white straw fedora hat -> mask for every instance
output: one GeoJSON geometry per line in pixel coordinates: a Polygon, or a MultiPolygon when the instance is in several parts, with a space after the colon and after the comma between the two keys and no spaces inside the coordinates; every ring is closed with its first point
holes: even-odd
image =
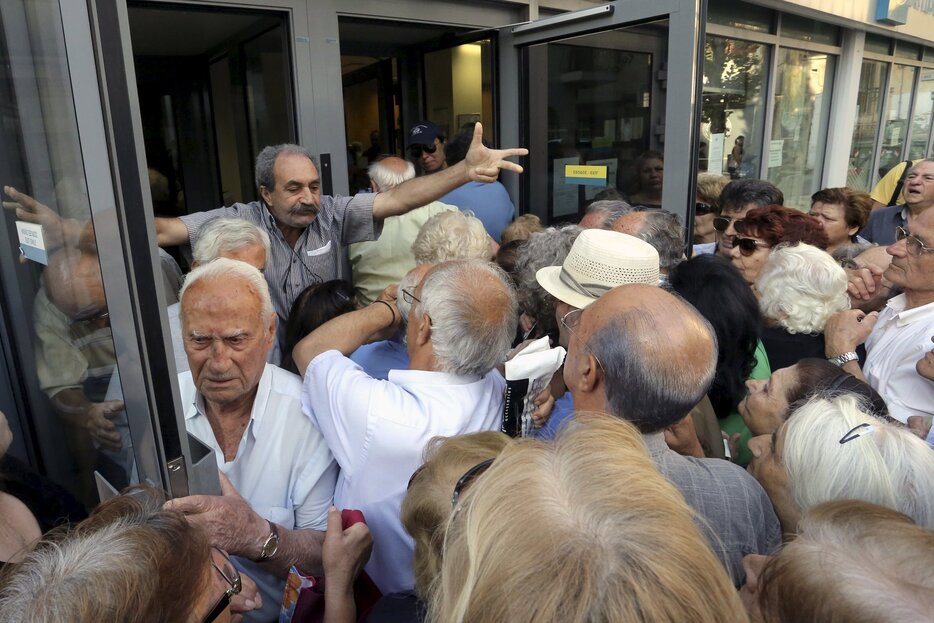
{"type": "Polygon", "coordinates": [[[576,239],[562,266],[542,267],[536,274],[537,281],[546,291],[565,303],[577,308],[585,308],[611,289],[620,285],[638,283],[657,285],[659,280],[659,256],[657,250],[645,241],[623,233],[598,229],[585,229],[576,239]]]}

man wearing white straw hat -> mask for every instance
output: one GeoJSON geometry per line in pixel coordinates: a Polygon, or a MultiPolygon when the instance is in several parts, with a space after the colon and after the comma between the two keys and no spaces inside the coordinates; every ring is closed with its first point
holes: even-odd
{"type": "MultiPolygon", "coordinates": [[[[653,246],[635,237],[623,233],[598,229],[586,229],[578,236],[562,265],[541,268],[536,274],[537,281],[545,290],[557,299],[555,311],[559,329],[559,342],[566,350],[571,335],[580,319],[580,311],[595,301],[603,294],[616,286],[635,283],[654,285],[659,284],[659,254],[653,246]]],[[[551,439],[562,425],[574,412],[572,395],[568,392],[557,398],[549,420],[535,435],[540,438],[551,439]]]]}

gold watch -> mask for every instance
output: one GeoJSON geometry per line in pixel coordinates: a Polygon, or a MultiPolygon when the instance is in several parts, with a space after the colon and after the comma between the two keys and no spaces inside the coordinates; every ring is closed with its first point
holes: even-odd
{"type": "Polygon", "coordinates": [[[268,560],[275,556],[278,551],[279,545],[279,536],[277,528],[275,524],[268,520],[267,521],[270,529],[270,533],[266,538],[261,550],[260,557],[256,560],[259,562],[263,562],[268,560]]]}

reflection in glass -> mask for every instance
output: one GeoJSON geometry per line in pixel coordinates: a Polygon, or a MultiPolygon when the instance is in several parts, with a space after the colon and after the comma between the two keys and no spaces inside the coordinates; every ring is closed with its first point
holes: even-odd
{"type": "Polygon", "coordinates": [[[779,54],[771,140],[766,153],[768,160],[768,179],[784,192],[786,206],[807,210],[810,205],[810,196],[820,188],[826,140],[835,57],[822,53],[788,49],[780,49],[779,54]]]}
{"type": "Polygon", "coordinates": [[[746,3],[740,3],[729,0],[710,0],[708,7],[708,19],[710,23],[760,32],[773,32],[774,12],[770,9],[746,3]]]}
{"type": "Polygon", "coordinates": [[[930,68],[921,69],[921,75],[915,99],[914,109],[912,113],[911,138],[908,157],[913,160],[925,157],[930,135],[932,120],[932,107],[934,107],[934,69],[930,68]]]}
{"type": "Polygon", "coordinates": [[[884,119],[881,150],[877,172],[880,179],[890,169],[901,161],[909,126],[909,119],[916,68],[903,65],[894,65],[889,87],[889,92],[884,119]]]}
{"type": "Polygon", "coordinates": [[[857,115],[852,139],[847,178],[847,187],[866,191],[870,190],[873,176],[872,165],[875,149],[876,136],[882,112],[882,98],[886,72],[888,64],[880,61],[863,60],[856,106],[857,115]]]}
{"type": "MultiPolygon", "coordinates": [[[[97,501],[93,472],[99,469],[117,488],[133,481],[133,455],[120,384],[114,382],[116,359],[100,268],[93,235],[77,236],[91,216],[60,15],[56,2],[3,2],[0,6],[0,68],[0,110],[3,118],[0,131],[5,157],[0,160],[0,180],[15,188],[3,200],[17,202],[31,214],[45,213],[42,228],[45,249],[31,248],[21,263],[17,253],[2,253],[3,272],[16,278],[3,284],[1,315],[13,330],[10,334],[15,369],[22,383],[27,412],[21,415],[27,421],[36,452],[46,474],[90,507],[97,501]],[[61,219],[75,227],[62,228],[61,219]],[[42,205],[35,205],[30,197],[38,199],[42,205]]],[[[2,231],[9,241],[17,240],[14,212],[4,209],[2,231]]]]}
{"type": "Polygon", "coordinates": [[[701,140],[707,147],[702,149],[701,170],[717,174],[727,174],[734,179],[759,176],[759,160],[766,108],[762,96],[767,79],[767,46],[746,41],[708,36],[705,48],[701,140]]]}
{"type": "Polygon", "coordinates": [[[660,153],[650,153],[661,149],[662,137],[653,134],[653,121],[664,118],[664,97],[659,84],[652,79],[654,70],[659,68],[667,48],[667,21],[637,27],[591,34],[551,43],[532,46],[528,49],[529,100],[534,108],[530,116],[529,147],[534,156],[529,170],[532,202],[547,202],[549,222],[577,220],[583,207],[596,198],[610,198],[620,192],[635,201],[660,207],[663,166],[660,153]],[[605,167],[606,179],[589,181],[567,176],[568,167],[577,165],[605,167]],[[538,166],[534,159],[538,154],[548,154],[538,166]]]}

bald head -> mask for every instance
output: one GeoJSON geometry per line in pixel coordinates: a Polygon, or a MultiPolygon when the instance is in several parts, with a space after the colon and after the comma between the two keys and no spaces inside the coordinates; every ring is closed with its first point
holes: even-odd
{"type": "Polygon", "coordinates": [[[65,247],[52,255],[42,277],[48,297],[65,315],[72,319],[84,317],[107,310],[98,256],[75,248],[65,247]]]}
{"type": "Polygon", "coordinates": [[[406,181],[414,178],[416,174],[414,166],[411,162],[395,156],[386,156],[370,165],[368,172],[374,192],[384,192],[396,187],[406,181]]]}
{"type": "MultiPolygon", "coordinates": [[[[716,366],[717,350],[715,334],[707,321],[688,303],[660,288],[642,284],[619,286],[603,295],[582,313],[578,339],[570,342],[568,359],[579,368],[571,371],[571,390],[587,389],[589,385],[579,383],[575,375],[584,374],[589,361],[583,352],[584,348],[598,360],[602,378],[591,390],[602,394],[603,406],[608,413],[632,422],[645,433],[660,430],[683,418],[703,397],[712,381],[716,366]]],[[[584,403],[595,404],[593,396],[588,396],[584,403]]],[[[575,406],[579,396],[575,393],[575,406]]]]}

